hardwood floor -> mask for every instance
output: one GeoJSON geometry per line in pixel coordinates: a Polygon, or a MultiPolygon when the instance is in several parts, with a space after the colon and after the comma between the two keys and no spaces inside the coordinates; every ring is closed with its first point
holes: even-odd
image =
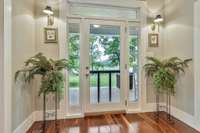
{"type": "MultiPolygon", "coordinates": [[[[159,121],[157,122],[155,118],[155,113],[150,113],[128,114],[107,114],[98,116],[94,116],[86,117],[81,119],[61,120],[59,121],[59,125],[60,133],[199,133],[199,132],[180,121],[173,118],[173,123],[168,122],[166,116],[166,115],[163,111],[160,116],[161,116],[159,121]]],[[[56,133],[55,130],[55,125],[53,121],[49,121],[47,125],[47,132],[45,133],[56,133]]],[[[35,131],[41,127],[42,123],[40,122],[36,122],[27,133],[36,133],[33,131],[35,131]]]]}

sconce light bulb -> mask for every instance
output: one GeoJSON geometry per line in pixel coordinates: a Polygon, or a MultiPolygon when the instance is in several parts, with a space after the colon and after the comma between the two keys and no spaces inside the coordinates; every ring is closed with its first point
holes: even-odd
{"type": "Polygon", "coordinates": [[[44,10],[42,11],[46,14],[49,15],[53,15],[54,13],[51,7],[50,6],[46,6],[44,10]]]}
{"type": "Polygon", "coordinates": [[[100,28],[100,25],[94,24],[93,27],[96,28],[100,28]]]}

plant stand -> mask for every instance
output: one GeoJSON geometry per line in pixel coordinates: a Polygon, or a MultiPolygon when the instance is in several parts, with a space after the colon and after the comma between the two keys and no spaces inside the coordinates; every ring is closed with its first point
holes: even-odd
{"type": "Polygon", "coordinates": [[[171,120],[171,97],[167,91],[166,100],[166,104],[167,112],[167,116],[168,120],[171,120]]]}
{"type": "Polygon", "coordinates": [[[166,105],[164,106],[160,106],[159,97],[160,97],[159,94],[156,94],[156,120],[159,121],[160,113],[160,108],[162,107],[163,108],[164,107],[166,111],[167,115],[167,119],[170,123],[174,123],[173,122],[171,114],[171,96],[169,92],[169,90],[166,94],[166,105]]]}
{"type": "Polygon", "coordinates": [[[44,92],[43,95],[43,120],[42,129],[34,131],[34,133],[46,133],[46,92],[44,92]]]}
{"type": "MultiPolygon", "coordinates": [[[[58,93],[56,88],[55,97],[55,133],[60,133],[58,126],[57,117],[58,102],[58,93]]],[[[46,133],[46,93],[44,93],[44,97],[43,101],[44,99],[43,112],[43,132],[41,133],[46,133]]]]}
{"type": "Polygon", "coordinates": [[[171,96],[169,92],[167,92],[166,97],[166,109],[167,115],[167,119],[170,123],[174,123],[173,119],[172,121],[171,110],[171,96]]]}
{"type": "MultiPolygon", "coordinates": [[[[46,125],[47,127],[46,121],[47,123],[46,118],[46,92],[44,92],[43,97],[43,122],[42,129],[40,130],[34,131],[34,133],[46,133],[46,125]]],[[[58,102],[58,94],[56,89],[55,96],[55,133],[60,133],[58,126],[57,117],[58,102]]]]}

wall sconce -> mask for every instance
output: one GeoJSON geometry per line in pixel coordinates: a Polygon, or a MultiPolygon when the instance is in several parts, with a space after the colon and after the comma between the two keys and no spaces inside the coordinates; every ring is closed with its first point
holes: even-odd
{"type": "Polygon", "coordinates": [[[51,7],[50,6],[46,6],[44,10],[43,9],[43,13],[47,14],[47,22],[48,26],[52,26],[54,23],[54,15],[53,17],[54,13],[51,7]]]}
{"type": "Polygon", "coordinates": [[[152,30],[155,31],[157,25],[158,27],[158,33],[160,28],[159,29],[160,25],[160,23],[164,21],[163,17],[160,15],[156,15],[156,16],[153,21],[152,30]]]}
{"type": "Polygon", "coordinates": [[[157,15],[154,20],[154,23],[160,23],[164,21],[163,17],[161,15],[157,15]]]}

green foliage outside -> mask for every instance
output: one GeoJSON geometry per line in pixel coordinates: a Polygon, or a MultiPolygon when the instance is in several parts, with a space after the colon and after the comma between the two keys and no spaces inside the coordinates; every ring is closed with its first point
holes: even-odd
{"type": "MultiPolygon", "coordinates": [[[[89,51],[90,59],[90,66],[91,70],[119,70],[120,64],[120,37],[118,36],[98,35],[91,34],[90,37],[90,53],[89,51]],[[104,57],[104,59],[101,58],[104,57]]],[[[80,52],[80,47],[79,34],[76,34],[72,33],[71,35],[70,33],[69,44],[69,62],[70,70],[69,81],[70,87],[78,87],[79,85],[79,70],[80,64],[79,60],[80,56],[79,50],[80,52]]],[[[138,53],[139,53],[137,44],[138,44],[137,40],[138,41],[136,36],[131,36],[129,44],[130,55],[129,58],[129,66],[134,69],[138,67],[138,53]]],[[[109,80],[107,75],[101,75],[101,86],[108,86],[108,80],[109,80]]],[[[91,76],[90,81],[91,86],[97,86],[97,78],[94,77],[96,76],[91,76]]],[[[116,74],[112,74],[112,86],[116,85],[116,74]]]]}
{"type": "Polygon", "coordinates": [[[134,69],[138,69],[139,62],[138,58],[139,59],[138,55],[139,56],[138,38],[137,36],[132,36],[130,37],[129,46],[129,66],[134,69]]]}
{"type": "Polygon", "coordinates": [[[79,42],[80,38],[79,34],[69,34],[70,38],[69,36],[69,43],[68,47],[69,45],[68,49],[69,47],[68,53],[69,51],[69,67],[70,73],[75,74],[75,75],[79,74],[80,60],[79,62],[80,54],[80,46],[79,42]]]}

